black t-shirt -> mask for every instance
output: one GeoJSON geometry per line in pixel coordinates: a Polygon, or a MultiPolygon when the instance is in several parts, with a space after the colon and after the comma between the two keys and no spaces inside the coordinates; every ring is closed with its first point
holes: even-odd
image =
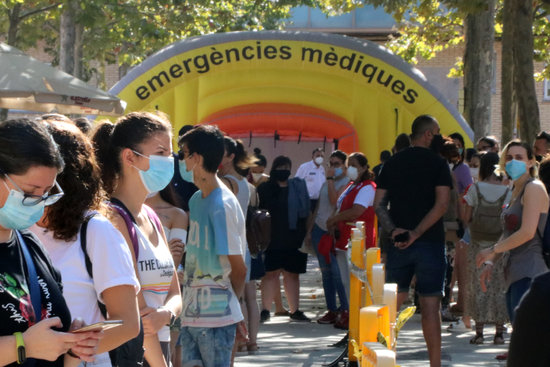
{"type": "MultiPolygon", "coordinates": [[[[413,230],[433,207],[435,203],[435,186],[452,186],[452,180],[448,165],[444,159],[427,148],[417,147],[410,147],[394,155],[386,162],[377,182],[379,188],[387,191],[390,207],[390,215],[396,227],[413,230]]],[[[419,238],[419,241],[444,242],[444,233],[443,222],[441,218],[419,238]]]]}
{"type": "MultiPolygon", "coordinates": [[[[14,232],[9,242],[0,244],[0,336],[7,336],[19,331],[23,332],[36,323],[29,290],[26,263],[17,237],[14,232]]],[[[62,294],[61,275],[54,267],[38,239],[30,231],[20,231],[23,237],[34,263],[36,269],[41,296],[42,309],[41,311],[42,319],[59,316],[63,325],[61,332],[69,329],[71,322],[70,313],[62,294]]],[[[63,366],[63,355],[57,361],[53,362],[41,360],[36,360],[35,367],[48,366],[63,366]]],[[[16,362],[8,366],[18,366],[16,362]]]]}
{"type": "Polygon", "coordinates": [[[281,250],[293,250],[299,248],[305,236],[306,222],[306,218],[298,218],[297,227],[294,231],[289,229],[288,202],[289,187],[281,187],[277,184],[269,181],[258,186],[258,193],[260,204],[260,208],[268,210],[271,216],[271,241],[269,247],[270,250],[278,249],[281,250]]]}

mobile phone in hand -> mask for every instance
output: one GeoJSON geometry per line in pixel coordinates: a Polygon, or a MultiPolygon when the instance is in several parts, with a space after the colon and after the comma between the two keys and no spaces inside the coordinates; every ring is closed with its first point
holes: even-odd
{"type": "Polygon", "coordinates": [[[410,235],[409,231],[398,234],[394,238],[394,242],[406,242],[409,240],[410,236],[410,235]]]}
{"type": "Polygon", "coordinates": [[[97,331],[106,330],[123,325],[123,320],[107,320],[100,322],[89,325],[87,325],[78,329],[70,331],[73,333],[78,333],[90,331],[97,331]]]}

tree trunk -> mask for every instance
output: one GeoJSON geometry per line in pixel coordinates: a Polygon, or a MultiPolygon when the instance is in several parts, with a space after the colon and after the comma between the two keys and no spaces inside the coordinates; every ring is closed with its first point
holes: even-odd
{"type": "Polygon", "coordinates": [[[76,7],[78,5],[75,0],[70,0],[65,4],[60,22],[60,42],[59,63],[60,69],[74,76],[75,54],[75,29],[76,7]]]}
{"type": "MultiPolygon", "coordinates": [[[[17,34],[20,21],[20,17],[21,3],[16,3],[11,11],[8,11],[9,24],[7,40],[7,44],[11,46],[16,46],[17,40],[17,34]]],[[[9,109],[5,108],[0,108],[0,121],[4,121],[7,120],[9,109]]]]}
{"type": "Polygon", "coordinates": [[[473,128],[475,141],[482,137],[490,134],[491,126],[491,89],[493,73],[494,43],[494,26],[495,0],[487,0],[487,8],[473,14],[469,14],[466,18],[466,32],[465,36],[466,42],[464,61],[464,113],[467,120],[473,128]]]}
{"type": "Polygon", "coordinates": [[[8,31],[7,44],[12,46],[16,46],[17,40],[17,35],[20,19],[21,3],[16,3],[11,11],[8,11],[9,25],[8,31]]]}
{"type": "Polygon", "coordinates": [[[517,115],[517,104],[516,95],[514,89],[514,61],[513,36],[516,23],[512,11],[512,0],[504,0],[503,15],[503,23],[501,61],[501,100],[502,130],[501,141],[503,145],[515,137],[514,129],[515,130],[517,115]]]}
{"type": "Polygon", "coordinates": [[[533,143],[537,134],[540,130],[540,119],[534,77],[534,63],[533,59],[534,51],[534,39],[532,30],[533,22],[534,9],[532,0],[513,0],[515,17],[515,22],[517,27],[513,34],[514,46],[514,82],[518,103],[519,130],[521,139],[529,144],[533,143]]]}
{"type": "Polygon", "coordinates": [[[75,32],[74,55],[74,76],[80,79],[84,80],[85,78],[83,66],[83,25],[79,23],[75,25],[75,32]]]}

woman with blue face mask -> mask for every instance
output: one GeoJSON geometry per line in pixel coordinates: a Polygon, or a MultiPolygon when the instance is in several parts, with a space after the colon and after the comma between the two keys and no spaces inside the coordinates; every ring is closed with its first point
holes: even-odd
{"type": "Polygon", "coordinates": [[[138,278],[141,283],[141,290],[137,297],[143,324],[145,356],[144,365],[156,366],[166,366],[170,359],[170,335],[169,326],[181,310],[181,296],[175,267],[160,220],[152,210],[144,204],[148,195],[161,190],[168,185],[173,176],[174,168],[171,139],[171,124],[159,115],[143,112],[134,112],[122,117],[115,124],[105,122],[97,127],[93,139],[98,159],[102,172],[102,180],[108,195],[120,214],[113,219],[113,223],[126,239],[132,254],[138,278]]]}
{"type": "Polygon", "coordinates": [[[60,273],[54,268],[38,239],[26,229],[41,218],[45,207],[53,204],[63,196],[63,191],[56,181],[56,176],[64,164],[57,147],[44,125],[27,119],[0,121],[0,311],[0,365],[16,366],[32,359],[35,367],[48,366],[63,366],[64,362],[80,362],[69,355],[77,356],[84,361],[91,362],[102,334],[98,332],[75,334],[66,332],[84,325],[81,321],[76,320],[71,324],[71,315],[62,294],[60,273]]]}
{"type": "MultiPolygon", "coordinates": [[[[91,142],[73,123],[56,121],[50,124],[49,130],[60,151],[65,163],[64,169],[57,177],[58,182],[64,190],[65,195],[55,203],[46,207],[45,214],[39,222],[29,228],[40,240],[54,264],[61,273],[63,281],[63,293],[72,314],[81,317],[88,325],[108,319],[123,321],[123,325],[106,331],[104,337],[98,347],[94,367],[109,367],[117,364],[117,359],[123,358],[120,349],[111,359],[107,352],[136,337],[140,329],[136,295],[139,290],[139,282],[135,275],[132,258],[126,242],[120,233],[108,220],[110,214],[101,185],[100,173],[91,142]],[[89,265],[84,257],[88,255],[89,265]],[[104,307],[100,307],[98,299],[104,307]]],[[[137,343],[142,343],[142,336],[137,343]]]]}
{"type": "Polygon", "coordinates": [[[499,241],[491,247],[480,252],[476,259],[476,265],[483,268],[480,278],[482,289],[486,288],[485,283],[489,281],[495,258],[505,254],[505,266],[506,300],[508,312],[511,320],[514,320],[515,309],[523,295],[528,289],[533,278],[542,273],[548,271],[542,255],[542,240],[541,235],[545,227],[549,201],[544,184],[536,178],[536,162],[531,146],[518,140],[514,140],[507,144],[502,153],[499,166],[502,173],[506,173],[513,182],[513,188],[511,202],[502,212],[503,233],[499,241]]]}
{"type": "MultiPolygon", "coordinates": [[[[375,227],[374,229],[375,216],[373,204],[375,195],[376,185],[372,180],[374,176],[370,170],[367,157],[362,152],[354,152],[348,156],[346,174],[350,181],[336,201],[336,210],[326,221],[326,226],[329,232],[334,238],[335,255],[340,273],[342,283],[346,292],[347,299],[349,300],[349,268],[347,264],[347,243],[351,236],[352,223],[359,221],[363,221],[365,230],[365,249],[376,246],[375,239],[375,227]]],[[[349,310],[342,310],[334,326],[340,329],[347,329],[349,321],[349,310]]]]}

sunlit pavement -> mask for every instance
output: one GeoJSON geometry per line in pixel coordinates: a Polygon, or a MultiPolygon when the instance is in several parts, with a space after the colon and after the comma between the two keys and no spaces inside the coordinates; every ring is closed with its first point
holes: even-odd
{"type": "MultiPolygon", "coordinates": [[[[273,313],[269,321],[261,325],[258,340],[259,351],[255,355],[239,354],[235,360],[235,367],[264,366],[321,366],[335,359],[343,349],[329,346],[340,340],[346,334],[341,330],[336,329],[331,325],[320,325],[314,321],[326,312],[319,268],[316,260],[309,256],[308,272],[301,276],[301,290],[300,309],[312,319],[312,323],[295,322],[286,317],[274,317],[273,313]]],[[[473,331],[460,333],[456,332],[451,333],[446,330],[449,323],[444,323],[442,330],[442,366],[505,366],[505,362],[500,362],[495,359],[496,354],[504,353],[507,349],[510,334],[505,335],[506,345],[493,345],[494,326],[485,326],[485,343],[481,345],[470,345],[469,340],[475,335],[473,331]]],[[[428,356],[422,333],[420,315],[415,315],[404,327],[399,336],[397,344],[397,364],[406,367],[429,366],[428,356]]],[[[260,296],[258,291],[258,302],[260,296]]]]}

